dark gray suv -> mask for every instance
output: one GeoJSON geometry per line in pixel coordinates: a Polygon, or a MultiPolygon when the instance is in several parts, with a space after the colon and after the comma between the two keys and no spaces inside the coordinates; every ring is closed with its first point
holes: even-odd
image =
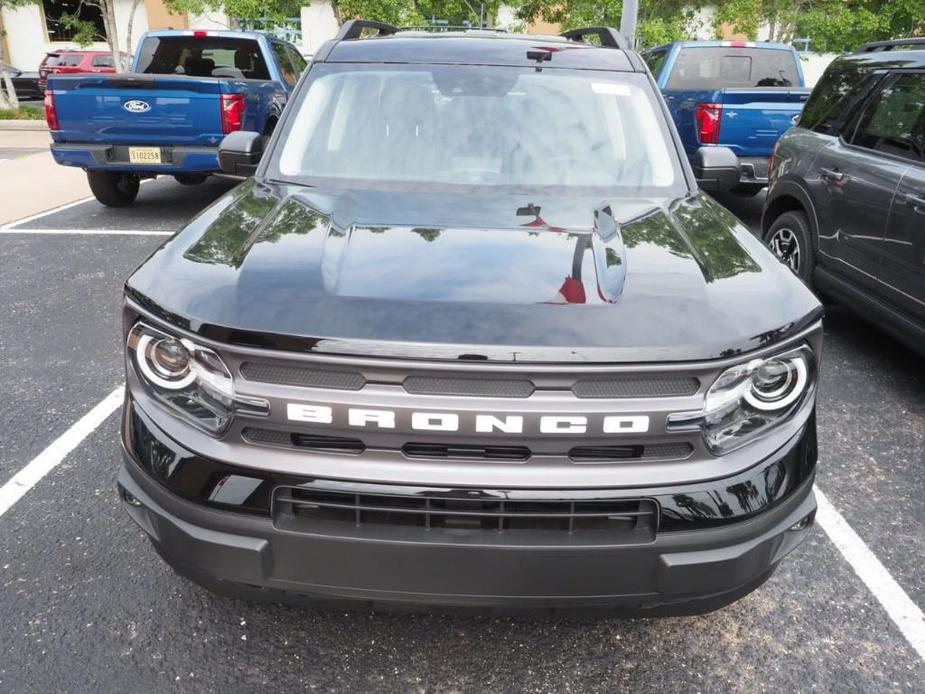
{"type": "Polygon", "coordinates": [[[798,124],[782,138],[776,151],[763,220],[763,237],[772,250],[808,284],[849,306],[917,351],[925,350],[925,38],[867,44],[854,54],[837,59],[828,69],[808,101],[798,124]]]}

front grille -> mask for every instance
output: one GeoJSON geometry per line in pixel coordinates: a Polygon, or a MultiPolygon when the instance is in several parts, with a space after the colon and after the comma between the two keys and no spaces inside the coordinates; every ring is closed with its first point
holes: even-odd
{"type": "Polygon", "coordinates": [[[578,380],[572,387],[572,391],[576,397],[590,399],[664,397],[683,397],[690,396],[696,393],[699,387],[699,381],[692,377],[654,377],[638,378],[592,378],[578,380]]]}
{"type": "Polygon", "coordinates": [[[409,395],[432,395],[453,397],[528,398],[538,392],[572,392],[575,397],[583,399],[630,399],[692,396],[698,391],[701,382],[695,377],[657,375],[643,376],[595,376],[581,377],[575,380],[574,376],[530,377],[455,376],[421,373],[384,372],[369,374],[343,367],[306,366],[269,361],[245,361],[240,366],[240,374],[249,381],[304,387],[357,391],[372,383],[386,383],[401,386],[409,395]]]}
{"type": "MultiPolygon", "coordinates": [[[[531,459],[533,452],[528,446],[484,443],[467,444],[407,442],[400,446],[400,450],[406,457],[420,459],[450,459],[476,461],[520,462],[531,459]]],[[[577,463],[602,463],[635,460],[683,460],[692,454],[693,446],[687,442],[652,444],[596,445],[576,446],[558,453],[577,463]]],[[[252,444],[281,447],[320,452],[342,452],[358,454],[366,451],[367,445],[361,438],[332,436],[309,433],[283,431],[254,427],[245,427],[241,433],[244,440],[252,444]]],[[[398,450],[397,445],[389,450],[398,450]]]]}
{"type": "Polygon", "coordinates": [[[342,529],[386,530],[383,526],[419,531],[421,541],[426,540],[425,533],[437,536],[444,534],[465,535],[490,542],[501,536],[520,538],[542,537],[544,533],[556,533],[592,543],[623,544],[652,542],[657,528],[659,513],[657,504],[652,499],[591,499],[519,498],[511,493],[497,490],[418,490],[414,493],[390,492],[387,485],[365,485],[362,491],[343,491],[322,486],[280,486],[274,490],[273,515],[276,526],[287,530],[309,532],[342,529]]]}
{"type": "Polygon", "coordinates": [[[459,459],[517,461],[527,460],[531,454],[530,448],[523,446],[489,445],[466,445],[419,443],[409,443],[402,446],[402,451],[406,456],[414,458],[454,458],[459,459]]]}

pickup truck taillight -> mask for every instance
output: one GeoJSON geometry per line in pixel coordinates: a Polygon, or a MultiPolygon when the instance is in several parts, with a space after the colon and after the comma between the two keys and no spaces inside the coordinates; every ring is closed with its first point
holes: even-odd
{"type": "Polygon", "coordinates": [[[46,90],[44,97],[44,105],[47,124],[50,130],[60,130],[59,125],[58,116],[56,110],[54,94],[51,90],[46,90]]]}
{"type": "Polygon", "coordinates": [[[695,117],[697,127],[698,137],[701,144],[719,144],[720,132],[723,109],[723,105],[714,103],[698,103],[696,107],[695,117]]]}
{"type": "Polygon", "coordinates": [[[221,94],[221,116],[223,133],[226,134],[242,129],[245,107],[245,98],[243,94],[221,94]]]}

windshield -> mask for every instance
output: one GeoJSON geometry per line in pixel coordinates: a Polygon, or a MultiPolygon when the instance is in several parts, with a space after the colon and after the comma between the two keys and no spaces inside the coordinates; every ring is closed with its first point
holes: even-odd
{"type": "Polygon", "coordinates": [[[280,176],[306,184],[422,190],[488,187],[523,191],[566,188],[592,194],[611,193],[662,194],[682,181],[676,155],[647,79],[637,74],[476,66],[315,66],[309,88],[288,120],[277,165],[280,176]]]}

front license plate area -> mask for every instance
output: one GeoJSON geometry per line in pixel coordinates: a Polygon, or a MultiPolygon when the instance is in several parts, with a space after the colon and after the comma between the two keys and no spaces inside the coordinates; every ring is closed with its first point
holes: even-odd
{"type": "Polygon", "coordinates": [[[162,164],[160,147],[129,147],[129,162],[133,164],[162,164]]]}

